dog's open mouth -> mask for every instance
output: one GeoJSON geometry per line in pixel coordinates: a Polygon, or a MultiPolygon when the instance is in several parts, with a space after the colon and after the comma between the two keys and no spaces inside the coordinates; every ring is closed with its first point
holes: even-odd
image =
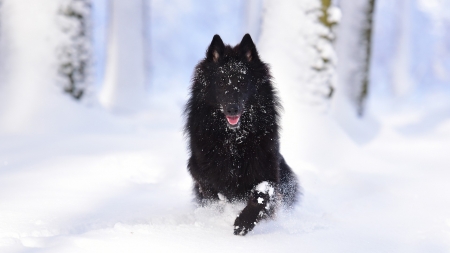
{"type": "Polygon", "coordinates": [[[233,116],[226,116],[226,118],[229,124],[233,126],[237,125],[239,123],[240,115],[237,115],[233,116]]]}

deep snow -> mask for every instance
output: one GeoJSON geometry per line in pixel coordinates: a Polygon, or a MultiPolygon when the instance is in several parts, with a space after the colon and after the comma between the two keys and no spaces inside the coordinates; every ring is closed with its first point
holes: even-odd
{"type": "Polygon", "coordinates": [[[242,206],[223,203],[207,208],[196,208],[192,201],[191,180],[186,170],[186,150],[183,137],[178,124],[168,128],[146,125],[130,133],[87,133],[17,136],[2,135],[0,147],[0,200],[0,246],[3,252],[25,251],[42,252],[143,252],[210,251],[227,252],[231,250],[256,249],[262,252],[289,252],[300,250],[312,252],[447,252],[450,248],[450,200],[448,144],[450,140],[450,120],[443,121],[431,132],[409,135],[400,130],[413,125],[417,113],[390,113],[381,120],[383,126],[377,138],[365,146],[358,146],[327,116],[309,115],[304,127],[315,130],[302,137],[304,141],[311,138],[317,141],[306,146],[295,143],[282,143],[283,149],[290,149],[289,145],[300,147],[296,158],[287,158],[301,180],[303,195],[299,205],[290,213],[281,212],[275,220],[263,222],[244,238],[232,235],[233,220],[242,206]]]}

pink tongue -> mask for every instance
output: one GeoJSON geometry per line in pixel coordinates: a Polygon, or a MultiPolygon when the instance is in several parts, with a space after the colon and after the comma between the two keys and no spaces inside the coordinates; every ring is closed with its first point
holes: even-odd
{"type": "Polygon", "coordinates": [[[240,116],[226,116],[226,117],[228,121],[231,125],[236,125],[238,123],[240,116]]]}

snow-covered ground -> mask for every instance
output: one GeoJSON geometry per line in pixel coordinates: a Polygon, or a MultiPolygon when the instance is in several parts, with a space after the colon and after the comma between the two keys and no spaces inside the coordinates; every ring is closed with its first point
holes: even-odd
{"type": "MultiPolygon", "coordinates": [[[[157,47],[175,48],[169,52],[154,49],[154,59],[162,63],[154,69],[149,108],[133,115],[113,115],[94,100],[79,104],[64,96],[51,79],[52,60],[47,59],[57,38],[45,33],[54,20],[48,15],[33,15],[37,9],[51,12],[55,8],[24,0],[10,0],[3,4],[9,10],[4,16],[18,25],[3,28],[0,46],[1,59],[0,95],[0,252],[239,252],[243,251],[280,252],[450,252],[450,107],[448,85],[444,82],[437,87],[419,89],[409,96],[397,97],[387,93],[383,69],[388,58],[381,56],[383,47],[379,46],[375,64],[376,96],[370,97],[366,119],[358,120],[349,113],[345,116],[298,104],[290,94],[297,81],[289,75],[287,56],[270,52],[271,43],[279,43],[275,40],[260,41],[262,58],[271,63],[285,109],[281,146],[283,155],[299,177],[303,190],[301,200],[292,212],[279,212],[275,220],[263,222],[245,237],[233,235],[233,221],[243,206],[221,203],[205,208],[197,208],[192,201],[191,180],[186,168],[188,154],[183,133],[182,105],[186,97],[190,70],[203,53],[215,30],[224,31],[232,44],[239,40],[239,36],[212,14],[204,18],[211,21],[202,34],[199,28],[192,38],[175,39],[201,23],[200,15],[190,15],[208,10],[189,4],[173,9],[164,1],[154,1],[156,8],[165,11],[154,15],[152,21],[158,25],[152,40],[157,47]]],[[[222,10],[226,15],[236,12],[239,5],[237,1],[222,10]]],[[[239,20],[234,16],[233,27],[238,27],[239,20]]],[[[260,39],[270,38],[267,29],[260,39]]],[[[220,8],[210,3],[208,8],[220,8]]]]}
{"type": "Polygon", "coordinates": [[[170,128],[149,125],[129,126],[134,130],[110,133],[82,133],[16,136],[0,135],[0,252],[7,252],[207,252],[227,252],[234,250],[254,249],[263,252],[290,252],[300,250],[310,252],[448,252],[450,248],[450,174],[449,167],[450,119],[442,120],[432,131],[417,133],[405,131],[420,117],[418,113],[394,112],[379,120],[381,125],[378,136],[366,146],[357,146],[329,116],[305,115],[305,130],[309,129],[301,139],[312,140],[307,146],[292,142],[283,142],[283,151],[295,146],[300,148],[295,157],[286,157],[300,179],[303,189],[303,198],[292,213],[281,212],[275,220],[262,223],[245,237],[233,236],[232,223],[241,206],[222,204],[208,208],[196,208],[192,202],[191,180],[186,170],[187,153],[180,123],[174,123],[170,128]]]}

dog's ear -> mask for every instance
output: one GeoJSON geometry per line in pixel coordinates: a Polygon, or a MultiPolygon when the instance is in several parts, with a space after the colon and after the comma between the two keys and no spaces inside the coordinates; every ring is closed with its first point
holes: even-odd
{"type": "Polygon", "coordinates": [[[249,62],[259,59],[255,44],[254,44],[252,39],[250,35],[248,33],[246,34],[245,34],[239,46],[240,50],[240,54],[249,62]]]}
{"type": "Polygon", "coordinates": [[[206,55],[208,60],[215,62],[218,62],[219,60],[223,55],[225,46],[222,40],[218,34],[214,35],[213,39],[207,51],[206,55]]]}

